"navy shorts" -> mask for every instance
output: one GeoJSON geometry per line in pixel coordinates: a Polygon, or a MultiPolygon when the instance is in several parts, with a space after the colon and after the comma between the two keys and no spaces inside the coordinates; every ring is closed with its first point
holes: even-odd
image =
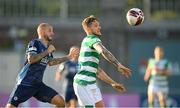
{"type": "Polygon", "coordinates": [[[67,87],[66,90],[67,88],[65,96],[65,101],[68,102],[72,99],[78,100],[77,99],[77,98],[74,91],[73,87],[67,87]]]}
{"type": "Polygon", "coordinates": [[[11,94],[9,99],[8,102],[9,103],[17,107],[20,103],[24,102],[29,99],[29,98],[34,97],[38,100],[43,102],[47,102],[51,103],[51,99],[58,94],[57,92],[43,83],[39,83],[39,84],[31,86],[24,85],[20,84],[21,85],[16,85],[16,86],[11,94]]]}

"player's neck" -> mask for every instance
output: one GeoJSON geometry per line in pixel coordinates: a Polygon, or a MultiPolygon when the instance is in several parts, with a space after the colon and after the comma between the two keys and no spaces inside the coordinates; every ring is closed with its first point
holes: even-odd
{"type": "Polygon", "coordinates": [[[87,35],[93,35],[93,33],[87,33],[87,35]]]}
{"type": "Polygon", "coordinates": [[[89,32],[88,34],[87,32],[87,36],[99,36],[97,37],[102,36],[94,33],[89,32]]]}
{"type": "Polygon", "coordinates": [[[76,62],[78,60],[76,59],[72,59],[74,58],[70,59],[70,61],[76,62]]]}
{"type": "Polygon", "coordinates": [[[155,60],[159,61],[163,58],[158,57],[155,57],[155,60]]]}
{"type": "Polygon", "coordinates": [[[46,45],[50,44],[48,43],[50,42],[42,38],[38,38],[46,45]]]}

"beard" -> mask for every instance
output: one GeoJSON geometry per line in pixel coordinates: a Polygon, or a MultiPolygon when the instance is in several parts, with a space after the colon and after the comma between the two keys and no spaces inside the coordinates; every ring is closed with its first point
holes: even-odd
{"type": "Polygon", "coordinates": [[[102,33],[98,34],[94,32],[92,34],[97,36],[101,36],[103,34],[100,34],[102,33]]]}
{"type": "Polygon", "coordinates": [[[44,37],[47,41],[51,42],[49,41],[52,41],[51,37],[50,39],[49,37],[46,33],[44,37]]]}

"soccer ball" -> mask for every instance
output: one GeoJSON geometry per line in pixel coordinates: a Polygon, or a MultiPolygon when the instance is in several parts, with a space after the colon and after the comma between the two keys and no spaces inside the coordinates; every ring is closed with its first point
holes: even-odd
{"type": "Polygon", "coordinates": [[[130,25],[135,26],[142,24],[144,20],[144,14],[142,10],[138,8],[133,8],[131,9],[127,12],[126,17],[127,20],[130,25]]]}

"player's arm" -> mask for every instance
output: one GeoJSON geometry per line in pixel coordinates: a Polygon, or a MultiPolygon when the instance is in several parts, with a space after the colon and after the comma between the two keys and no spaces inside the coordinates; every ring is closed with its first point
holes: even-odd
{"type": "Polygon", "coordinates": [[[54,46],[53,45],[49,45],[48,49],[41,53],[37,54],[28,53],[27,60],[28,58],[28,63],[31,64],[35,63],[39,61],[44,57],[48,55],[50,53],[54,52],[55,50],[54,46]]]}
{"type": "Polygon", "coordinates": [[[172,66],[170,62],[168,62],[165,69],[163,71],[165,72],[161,73],[165,76],[170,76],[172,72],[172,66]]]}
{"type": "Polygon", "coordinates": [[[170,68],[166,68],[162,70],[159,70],[158,74],[165,75],[163,76],[168,76],[172,73],[171,72],[170,68]]]}
{"type": "Polygon", "coordinates": [[[71,48],[71,51],[70,49],[69,54],[63,57],[58,58],[54,58],[48,61],[50,62],[48,62],[49,66],[51,66],[56,65],[66,61],[72,58],[74,58],[74,56],[78,55],[78,50],[75,48],[71,48]]]}
{"type": "Polygon", "coordinates": [[[95,43],[93,46],[105,59],[111,63],[116,67],[117,67],[117,68],[119,72],[123,72],[121,73],[127,77],[129,77],[131,74],[131,70],[122,65],[114,56],[114,55],[103,46],[101,42],[97,42],[99,43],[95,43]]]}
{"type": "Polygon", "coordinates": [[[147,81],[148,81],[151,75],[151,73],[152,69],[149,67],[147,67],[144,77],[144,80],[147,81]]]}
{"type": "Polygon", "coordinates": [[[48,63],[49,66],[57,65],[68,60],[69,60],[70,56],[69,58],[69,55],[67,55],[59,58],[55,58],[51,59],[48,63]]]}
{"type": "Polygon", "coordinates": [[[92,46],[104,57],[104,58],[115,66],[116,66],[117,68],[120,63],[113,55],[112,53],[105,48],[102,44],[103,43],[97,43],[92,46]]]}
{"type": "Polygon", "coordinates": [[[98,78],[103,81],[109,84],[115,89],[121,92],[122,92],[126,91],[125,87],[121,84],[118,83],[108,76],[105,72],[103,72],[105,71],[100,68],[98,68],[97,75],[98,78]]]}
{"type": "Polygon", "coordinates": [[[171,73],[172,72],[168,69],[164,69],[164,71],[163,69],[161,74],[165,76],[169,76],[171,73]]]}
{"type": "Polygon", "coordinates": [[[155,68],[154,69],[154,64],[152,60],[153,59],[149,59],[148,61],[146,70],[144,76],[144,81],[148,81],[151,75],[151,73],[155,68]]]}

